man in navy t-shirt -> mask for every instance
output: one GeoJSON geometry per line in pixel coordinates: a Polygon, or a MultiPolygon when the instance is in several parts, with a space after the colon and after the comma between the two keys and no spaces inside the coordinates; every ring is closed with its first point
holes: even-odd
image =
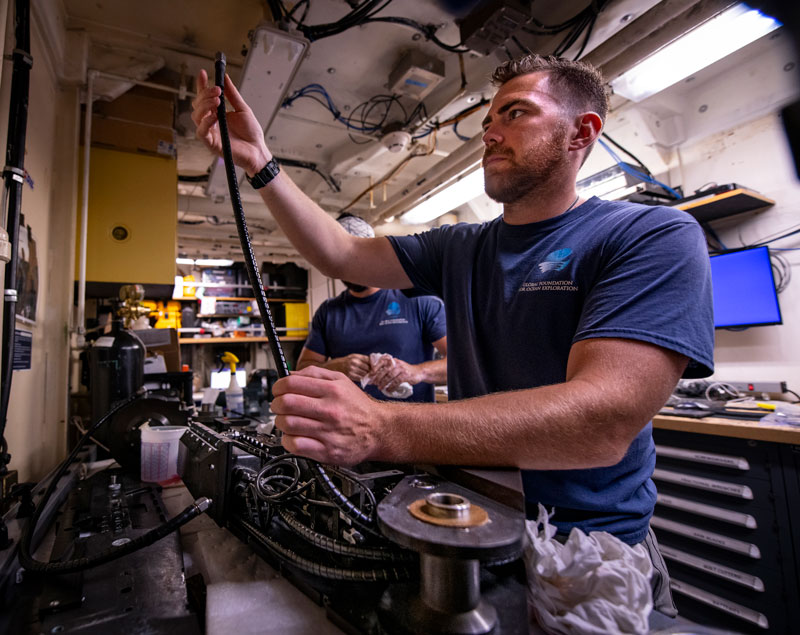
{"type": "MultiPolygon", "coordinates": [[[[372,380],[365,387],[366,392],[375,398],[389,400],[405,382],[412,387],[413,393],[403,400],[418,402],[434,402],[434,384],[445,384],[447,380],[446,369],[447,342],[444,306],[440,299],[432,296],[408,297],[400,291],[365,286],[343,281],[348,290],[322,303],[314,315],[309,335],[297,362],[298,370],[314,365],[341,372],[358,384],[368,375],[372,380]],[[374,369],[370,361],[370,353],[387,353],[391,358],[383,357],[374,369]],[[434,360],[435,350],[441,357],[434,360]]],[[[344,214],[337,220],[352,236],[373,237],[375,233],[367,222],[354,215],[344,214]]]]}
{"type": "MultiPolygon", "coordinates": [[[[300,252],[327,275],[383,288],[416,287],[444,298],[449,338],[448,383],[451,399],[447,404],[399,405],[368,400],[344,375],[317,368],[303,370],[275,383],[273,407],[287,450],[327,463],[350,465],[367,460],[436,464],[514,466],[523,469],[526,502],[532,511],[539,502],[556,507],[553,520],[562,534],[573,528],[609,531],[629,544],[644,543],[655,565],[653,588],[656,609],[674,612],[661,559],[648,524],[656,498],[651,476],[655,458],[649,420],[663,405],[680,377],[709,376],[713,366],[713,328],[710,266],[702,230],[690,216],[676,209],[581,198],[576,189],[577,173],[600,134],[608,108],[603,80],[594,69],[583,63],[534,55],[502,64],[492,77],[499,86],[483,124],[485,190],[505,207],[502,217],[486,224],[443,227],[413,236],[369,239],[350,236],[281,173],[259,191],[274,216],[300,252]]],[[[266,167],[272,157],[257,123],[231,82],[226,84],[226,96],[238,115],[236,160],[249,175],[272,174],[266,167]]],[[[221,148],[215,113],[219,93],[201,72],[193,114],[198,137],[219,154],[221,148]]]]}

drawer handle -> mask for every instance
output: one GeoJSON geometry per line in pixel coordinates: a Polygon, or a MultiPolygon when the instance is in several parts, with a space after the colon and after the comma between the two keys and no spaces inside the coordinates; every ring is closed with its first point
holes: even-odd
{"type": "Polygon", "coordinates": [[[691,554],[687,552],[659,543],[659,549],[664,557],[671,560],[740,585],[758,592],[762,592],[766,589],[764,583],[760,578],[691,554]]]}
{"type": "Polygon", "coordinates": [[[707,464],[735,469],[742,471],[748,471],[750,467],[748,460],[743,457],[733,456],[674,447],[656,444],[655,447],[657,456],[678,459],[696,463],[707,464]]]}
{"type": "Polygon", "coordinates": [[[730,551],[747,556],[753,559],[760,559],[761,555],[758,546],[754,544],[725,536],[714,532],[706,531],[681,523],[659,517],[653,516],[650,522],[651,526],[730,551]]]}
{"type": "Polygon", "coordinates": [[[686,583],[673,578],[670,583],[671,589],[676,592],[690,597],[698,601],[758,626],[763,629],[769,629],[769,623],[767,617],[761,613],[686,583]]]}
{"type": "Polygon", "coordinates": [[[659,468],[655,468],[653,472],[653,479],[665,481],[707,491],[711,491],[748,500],[754,500],[753,491],[747,485],[740,485],[714,479],[705,478],[659,468]]]}
{"type": "Polygon", "coordinates": [[[757,520],[751,515],[693,501],[674,496],[658,493],[656,503],[672,508],[703,516],[750,529],[757,529],[757,520]]]}

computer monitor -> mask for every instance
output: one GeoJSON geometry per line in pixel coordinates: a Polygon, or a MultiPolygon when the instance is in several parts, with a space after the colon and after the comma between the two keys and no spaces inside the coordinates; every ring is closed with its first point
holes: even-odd
{"type": "Polygon", "coordinates": [[[715,328],[745,327],[781,324],[782,320],[768,247],[764,246],[733,251],[710,256],[713,291],[715,328]]]}

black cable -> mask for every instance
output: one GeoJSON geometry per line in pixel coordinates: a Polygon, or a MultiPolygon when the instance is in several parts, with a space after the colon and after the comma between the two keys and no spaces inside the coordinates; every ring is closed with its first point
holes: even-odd
{"type": "Polygon", "coordinates": [[[581,47],[572,60],[574,61],[578,60],[582,56],[585,49],[589,41],[594,27],[596,23],[597,15],[596,13],[592,17],[587,28],[583,43],[581,47]]]}
{"type": "Polygon", "coordinates": [[[791,394],[798,400],[794,402],[792,403],[800,403],[800,395],[798,395],[798,393],[792,390],[786,390],[783,392],[790,394],[791,394]]]}
{"type": "MultiPolygon", "coordinates": [[[[12,56],[13,60],[5,164],[3,171],[3,179],[8,194],[7,201],[8,208],[6,229],[11,246],[10,260],[5,266],[3,308],[3,321],[0,387],[0,456],[0,475],[7,473],[7,446],[4,435],[7,419],[13,375],[17,294],[17,266],[21,203],[22,199],[29,91],[30,70],[33,62],[30,52],[30,0],[15,0],[15,47],[12,56]]],[[[0,526],[4,526],[0,518],[0,526]]]]}
{"type": "Polygon", "coordinates": [[[467,53],[471,50],[460,45],[449,45],[438,39],[435,35],[436,27],[433,25],[424,25],[411,19],[403,17],[381,17],[379,18],[371,18],[365,19],[362,23],[382,22],[407,26],[422,33],[428,41],[430,41],[439,47],[449,52],[458,53],[467,53]]]}
{"type": "Polygon", "coordinates": [[[281,157],[273,157],[280,165],[290,167],[295,167],[308,170],[316,173],[322,178],[332,191],[337,193],[341,192],[341,187],[333,178],[333,177],[324,173],[318,169],[317,164],[311,162],[303,161],[281,157]]]}
{"type": "Polygon", "coordinates": [[[601,132],[602,136],[614,146],[634,160],[645,172],[649,176],[653,176],[652,172],[647,167],[640,159],[623,146],[610,137],[606,132],[601,132]]]}

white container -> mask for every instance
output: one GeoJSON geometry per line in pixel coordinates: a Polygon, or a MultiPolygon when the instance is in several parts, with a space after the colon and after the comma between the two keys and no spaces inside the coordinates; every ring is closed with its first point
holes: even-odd
{"type": "Polygon", "coordinates": [[[141,466],[141,480],[145,482],[154,482],[163,485],[174,483],[180,481],[185,455],[185,449],[180,442],[181,437],[187,428],[182,426],[162,426],[150,427],[148,422],[140,426],[141,438],[141,450],[140,454],[141,466]]]}

